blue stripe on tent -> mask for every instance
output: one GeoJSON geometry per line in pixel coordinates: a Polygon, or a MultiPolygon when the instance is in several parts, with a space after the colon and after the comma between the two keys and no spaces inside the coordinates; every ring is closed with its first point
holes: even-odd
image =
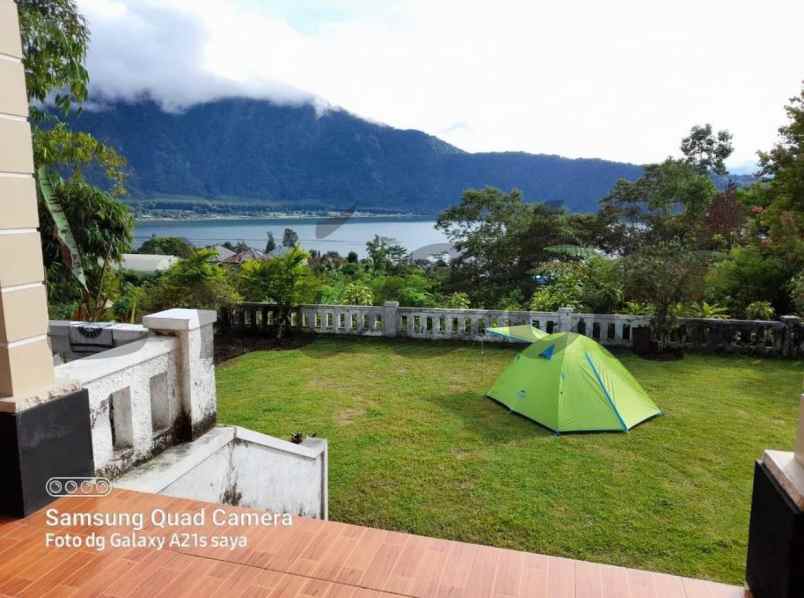
{"type": "Polygon", "coordinates": [[[585,356],[589,364],[592,369],[596,379],[602,390],[610,406],[616,415],[621,424],[623,431],[628,431],[628,427],[619,412],[609,394],[588,352],[585,352],[585,356]]]}
{"type": "Polygon", "coordinates": [[[555,351],[555,344],[550,344],[545,350],[540,353],[540,357],[541,356],[545,358],[549,361],[552,357],[555,351]]]}

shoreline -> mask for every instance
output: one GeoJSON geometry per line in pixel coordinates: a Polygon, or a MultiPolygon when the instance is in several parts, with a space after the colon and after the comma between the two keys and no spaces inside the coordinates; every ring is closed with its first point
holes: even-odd
{"type": "Polygon", "coordinates": [[[217,223],[224,224],[228,222],[240,223],[244,221],[296,224],[305,223],[309,224],[328,223],[367,222],[396,222],[400,221],[421,222],[434,222],[438,218],[433,215],[387,214],[362,214],[353,216],[340,214],[322,215],[270,215],[262,216],[242,214],[228,215],[223,216],[217,215],[206,216],[202,215],[186,217],[135,217],[135,224],[146,224],[151,225],[189,223],[217,223]]]}

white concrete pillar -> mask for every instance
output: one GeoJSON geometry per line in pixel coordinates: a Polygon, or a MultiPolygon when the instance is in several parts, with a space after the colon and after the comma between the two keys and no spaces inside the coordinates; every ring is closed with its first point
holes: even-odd
{"type": "Polygon", "coordinates": [[[558,323],[558,329],[553,332],[570,332],[572,327],[572,319],[573,308],[569,307],[561,307],[558,311],[559,322],[558,323]]]}
{"type": "Polygon", "coordinates": [[[23,399],[51,388],[54,380],[53,359],[47,341],[47,309],[43,263],[38,226],[37,200],[33,175],[34,166],[20,36],[16,3],[11,0],[0,0],[0,398],[23,399]]]}
{"type": "Polygon", "coordinates": [[[383,324],[384,336],[389,337],[393,337],[397,336],[399,323],[398,322],[398,313],[399,303],[395,301],[386,301],[383,306],[383,324]]]}
{"type": "Polygon", "coordinates": [[[796,459],[804,468],[804,394],[802,394],[800,398],[800,412],[799,423],[795,453],[796,459]]]}
{"type": "Polygon", "coordinates": [[[148,315],[143,318],[143,324],[155,333],[176,336],[179,341],[179,360],[177,376],[179,381],[182,408],[187,421],[187,436],[194,440],[215,425],[217,412],[214,359],[214,334],[213,325],[217,318],[216,312],[209,310],[197,310],[176,308],[148,315]]]}

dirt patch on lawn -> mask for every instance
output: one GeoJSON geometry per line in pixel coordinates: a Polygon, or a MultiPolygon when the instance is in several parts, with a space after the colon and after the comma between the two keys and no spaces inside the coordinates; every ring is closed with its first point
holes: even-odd
{"type": "Polygon", "coordinates": [[[340,426],[343,426],[351,424],[357,418],[366,414],[366,409],[354,408],[350,409],[345,409],[339,412],[335,417],[335,423],[340,426]]]}

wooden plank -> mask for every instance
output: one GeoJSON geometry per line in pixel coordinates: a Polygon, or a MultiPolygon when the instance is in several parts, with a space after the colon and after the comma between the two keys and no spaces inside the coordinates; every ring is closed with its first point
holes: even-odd
{"type": "Polygon", "coordinates": [[[653,583],[653,575],[649,572],[638,570],[629,570],[628,575],[630,591],[632,595],[647,598],[656,598],[656,592],[653,583]]]}
{"type": "Polygon", "coordinates": [[[328,580],[335,580],[360,543],[368,528],[362,528],[354,526],[346,526],[338,537],[334,545],[332,550],[322,556],[320,562],[311,576],[328,580]]]}
{"type": "Polygon", "coordinates": [[[549,598],[548,587],[548,557],[541,555],[525,553],[524,558],[524,567],[522,581],[519,596],[523,598],[549,598]]]}
{"type": "Polygon", "coordinates": [[[449,543],[445,541],[427,538],[424,542],[422,547],[423,551],[423,556],[415,570],[415,577],[410,593],[415,596],[431,596],[435,595],[442,572],[446,564],[449,551],[449,543]]]}
{"type": "Polygon", "coordinates": [[[366,573],[370,564],[385,541],[388,532],[374,529],[367,529],[347,560],[342,567],[334,581],[351,585],[357,585],[366,573]]]}
{"type": "MultiPolygon", "coordinates": [[[[630,598],[632,595],[629,588],[629,583],[627,569],[620,567],[608,565],[601,565],[601,578],[602,594],[603,598],[630,598]]],[[[638,598],[636,595],[632,598],[638,598]]]]}
{"type": "Polygon", "coordinates": [[[575,566],[574,562],[568,559],[559,557],[548,557],[548,591],[550,598],[574,598],[575,590],[575,566]]]}
{"type": "Polygon", "coordinates": [[[491,547],[486,547],[478,547],[474,561],[472,565],[467,583],[466,596],[474,598],[491,598],[494,587],[495,579],[500,558],[500,551],[491,547]]]}
{"type": "Polygon", "coordinates": [[[522,595],[520,587],[524,570],[524,554],[517,551],[499,549],[499,553],[498,565],[492,595],[496,598],[516,598],[522,595]]]}
{"type": "Polygon", "coordinates": [[[652,574],[653,580],[653,584],[657,598],[686,598],[681,578],[667,574],[657,573],[652,574]]]}
{"type": "Polygon", "coordinates": [[[450,542],[449,550],[436,593],[439,598],[461,596],[466,590],[472,566],[478,547],[464,543],[450,542]]]}
{"type": "Polygon", "coordinates": [[[407,537],[396,534],[389,534],[384,542],[377,552],[374,558],[368,565],[366,573],[360,580],[360,585],[367,588],[376,589],[381,589],[386,583],[396,563],[403,552],[407,537]]]}
{"type": "Polygon", "coordinates": [[[575,594],[576,598],[602,598],[603,594],[601,570],[601,566],[596,564],[580,561],[576,561],[575,566],[575,594]]]}

